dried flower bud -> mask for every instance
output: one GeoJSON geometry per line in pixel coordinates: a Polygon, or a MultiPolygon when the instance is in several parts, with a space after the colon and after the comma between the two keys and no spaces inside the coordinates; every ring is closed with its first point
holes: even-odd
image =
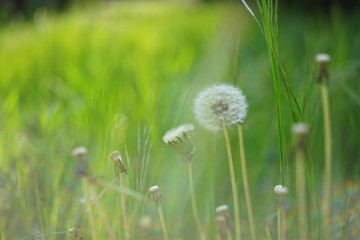
{"type": "Polygon", "coordinates": [[[87,154],[88,152],[87,148],[81,146],[74,149],[73,148],[72,154],[76,159],[77,161],[76,172],[79,177],[85,177],[89,175],[89,172],[88,167],[86,161],[87,154]]]}
{"type": "Polygon", "coordinates": [[[229,217],[229,207],[226,205],[222,205],[216,208],[216,213],[221,216],[224,216],[229,217]]]}
{"type": "Polygon", "coordinates": [[[212,131],[216,131],[221,129],[223,125],[230,126],[235,124],[244,123],[247,112],[248,106],[246,98],[243,94],[241,90],[229,84],[222,84],[218,85],[215,85],[208,88],[201,92],[200,93],[195,100],[194,105],[193,111],[197,120],[201,125],[207,129],[212,131]]]}
{"type": "Polygon", "coordinates": [[[78,147],[74,149],[73,148],[72,155],[78,160],[84,160],[87,154],[88,153],[87,148],[81,146],[79,147],[78,147]]]}
{"type": "Polygon", "coordinates": [[[192,139],[191,134],[195,129],[193,125],[191,124],[184,124],[186,125],[181,125],[176,128],[167,131],[163,137],[163,141],[167,144],[171,146],[180,154],[181,154],[182,160],[187,161],[191,161],[193,156],[195,152],[195,147],[192,139]]]}
{"type": "Polygon", "coordinates": [[[278,185],[274,187],[274,191],[277,196],[280,197],[286,196],[288,192],[288,188],[284,186],[280,185],[278,185]]]}
{"type": "Polygon", "coordinates": [[[112,159],[115,165],[116,170],[116,174],[119,178],[119,172],[122,173],[128,174],[126,169],[123,163],[121,155],[119,151],[115,151],[110,154],[110,158],[112,159]]]}
{"type": "Polygon", "coordinates": [[[324,64],[329,63],[331,58],[330,59],[330,55],[324,53],[320,53],[316,55],[315,58],[316,62],[320,64],[324,64]]]}
{"type": "Polygon", "coordinates": [[[329,55],[324,53],[320,53],[321,54],[317,54],[315,57],[316,62],[318,63],[320,67],[319,69],[319,73],[317,81],[320,84],[327,84],[328,76],[329,78],[328,68],[328,64],[330,61],[330,57],[329,55]]]}
{"type": "Polygon", "coordinates": [[[309,130],[307,124],[302,122],[298,122],[300,123],[295,123],[292,128],[292,132],[297,135],[304,136],[302,135],[307,135],[309,130]]]}
{"type": "Polygon", "coordinates": [[[309,129],[308,131],[308,126],[306,123],[298,122],[300,123],[295,123],[292,127],[292,131],[295,135],[297,139],[297,145],[298,149],[305,151],[305,146],[306,134],[307,136],[309,129]]]}
{"type": "Polygon", "coordinates": [[[160,206],[162,202],[164,199],[164,198],[161,192],[160,191],[158,186],[153,186],[149,188],[149,193],[150,193],[152,198],[154,202],[157,206],[160,206]]]}

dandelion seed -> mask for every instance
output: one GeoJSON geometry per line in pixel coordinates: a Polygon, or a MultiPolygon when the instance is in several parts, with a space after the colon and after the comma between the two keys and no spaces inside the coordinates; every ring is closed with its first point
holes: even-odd
{"type": "Polygon", "coordinates": [[[246,98],[243,94],[241,90],[229,84],[222,84],[218,85],[215,85],[208,88],[201,92],[200,93],[195,100],[194,105],[193,111],[198,122],[205,128],[212,131],[220,130],[223,125],[228,126],[240,123],[244,123],[247,112],[248,106],[246,98]]]}
{"type": "Polygon", "coordinates": [[[76,158],[82,158],[86,156],[88,152],[87,149],[87,148],[81,146],[79,147],[78,147],[74,149],[73,148],[72,155],[76,158]]]}
{"type": "Polygon", "coordinates": [[[167,144],[174,148],[181,156],[182,160],[187,162],[191,161],[193,156],[195,152],[195,147],[192,139],[191,134],[195,129],[193,125],[191,124],[185,124],[177,127],[166,132],[164,136],[163,137],[163,141],[167,144]]]}

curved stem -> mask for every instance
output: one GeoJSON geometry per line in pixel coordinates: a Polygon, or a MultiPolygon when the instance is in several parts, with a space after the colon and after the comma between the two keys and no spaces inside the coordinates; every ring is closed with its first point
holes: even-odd
{"type": "Polygon", "coordinates": [[[196,202],[194,186],[193,177],[192,163],[191,162],[187,162],[188,168],[188,174],[190,193],[192,209],[194,217],[195,222],[197,227],[200,234],[200,239],[204,240],[205,239],[205,235],[202,229],[200,219],[196,202]]]}
{"type": "Polygon", "coordinates": [[[238,124],[238,129],[240,153],[241,167],[242,171],[243,183],[244,188],[247,207],[251,236],[252,240],[256,240],[256,229],[254,220],[252,207],[251,200],[250,189],[248,181],[247,168],[246,160],[244,143],[243,130],[243,126],[242,124],[238,124]]]}
{"type": "Polygon", "coordinates": [[[240,221],[239,208],[237,190],[236,184],[234,167],[232,157],[230,142],[227,130],[225,125],[221,126],[223,127],[224,135],[226,144],[228,159],[229,169],[231,182],[233,199],[234,211],[235,224],[236,240],[241,240],[241,232],[240,221]]]}

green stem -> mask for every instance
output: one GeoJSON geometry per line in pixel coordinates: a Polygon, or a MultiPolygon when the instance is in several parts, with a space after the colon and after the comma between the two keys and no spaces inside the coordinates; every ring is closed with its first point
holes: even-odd
{"type": "Polygon", "coordinates": [[[251,236],[252,240],[256,240],[256,229],[254,220],[252,207],[251,200],[250,189],[248,181],[247,168],[246,160],[244,143],[243,130],[243,126],[242,124],[238,124],[239,145],[240,153],[241,167],[242,171],[243,183],[244,188],[247,207],[251,236]]]}
{"type": "Polygon", "coordinates": [[[332,157],[331,148],[332,144],[331,129],[330,115],[329,98],[328,89],[326,81],[320,85],[322,104],[323,113],[324,135],[324,156],[325,158],[324,171],[323,208],[323,225],[324,223],[323,230],[323,239],[329,239],[331,235],[331,228],[330,224],[331,220],[330,204],[331,200],[331,183],[332,161],[332,157]]]}
{"type": "Polygon", "coordinates": [[[164,215],[162,209],[162,208],[163,207],[159,206],[156,208],[158,209],[158,213],[159,215],[162,228],[163,232],[164,240],[169,240],[169,238],[165,222],[164,215]]]}
{"type": "MultiPolygon", "coordinates": [[[[126,200],[126,194],[122,192],[120,195],[121,200],[121,204],[123,219],[123,223],[125,235],[125,239],[129,239],[130,235],[129,231],[130,231],[128,223],[129,223],[129,220],[127,215],[126,200]]],[[[126,187],[125,184],[124,177],[121,172],[119,178],[119,182],[120,186],[125,187],[126,187]]]]}
{"type": "Polygon", "coordinates": [[[188,163],[187,161],[188,169],[188,174],[190,193],[192,209],[196,226],[197,226],[200,235],[200,239],[204,240],[206,238],[205,235],[204,231],[202,230],[201,223],[200,219],[196,202],[194,186],[193,177],[192,163],[189,161],[188,163]]]}
{"type": "Polygon", "coordinates": [[[296,160],[296,182],[297,188],[298,206],[297,211],[298,209],[298,215],[299,239],[302,240],[306,240],[307,238],[306,216],[306,187],[305,164],[305,160],[304,153],[303,149],[299,149],[302,147],[300,146],[297,147],[296,160]]]}
{"type": "Polygon", "coordinates": [[[281,210],[280,206],[278,206],[277,211],[277,238],[278,240],[282,240],[282,234],[283,236],[282,231],[281,216],[281,210]]]}
{"type": "Polygon", "coordinates": [[[233,199],[234,210],[235,226],[236,240],[241,240],[241,232],[240,221],[239,208],[237,190],[236,184],[234,167],[232,157],[230,142],[226,126],[223,123],[223,130],[226,144],[228,159],[229,168],[231,183],[233,199]]]}

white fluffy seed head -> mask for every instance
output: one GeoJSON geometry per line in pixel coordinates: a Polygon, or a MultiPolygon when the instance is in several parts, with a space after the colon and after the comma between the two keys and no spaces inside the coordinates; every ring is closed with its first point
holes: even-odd
{"type": "Polygon", "coordinates": [[[300,122],[299,123],[295,123],[292,127],[292,132],[297,135],[303,136],[308,134],[309,128],[308,130],[308,125],[306,123],[300,122]]]}
{"type": "Polygon", "coordinates": [[[212,86],[200,92],[194,102],[193,111],[198,122],[205,128],[212,131],[216,131],[221,129],[223,124],[226,126],[229,126],[240,123],[244,123],[247,114],[248,104],[246,98],[243,94],[241,90],[229,84],[221,84],[212,86]]]}
{"type": "Polygon", "coordinates": [[[149,188],[149,192],[151,193],[155,193],[159,191],[159,187],[157,186],[153,186],[149,188]]]}
{"type": "Polygon", "coordinates": [[[87,152],[87,148],[81,146],[79,147],[78,147],[74,149],[73,148],[72,154],[75,158],[82,157],[86,155],[88,151],[87,152]]]}
{"type": "Polygon", "coordinates": [[[286,196],[288,192],[288,188],[284,186],[280,185],[278,185],[274,187],[274,191],[277,196],[286,196]]]}
{"type": "Polygon", "coordinates": [[[222,205],[216,208],[216,213],[222,216],[228,216],[229,214],[229,209],[227,205],[222,205]]]}
{"type": "Polygon", "coordinates": [[[170,144],[174,142],[178,142],[180,138],[181,139],[184,138],[186,134],[187,134],[194,131],[195,129],[193,124],[185,124],[177,127],[166,132],[163,137],[163,141],[167,144],[170,144]]]}
{"type": "Polygon", "coordinates": [[[330,55],[324,53],[320,53],[316,55],[315,58],[316,62],[320,64],[329,63],[331,58],[330,59],[330,55]]]}

